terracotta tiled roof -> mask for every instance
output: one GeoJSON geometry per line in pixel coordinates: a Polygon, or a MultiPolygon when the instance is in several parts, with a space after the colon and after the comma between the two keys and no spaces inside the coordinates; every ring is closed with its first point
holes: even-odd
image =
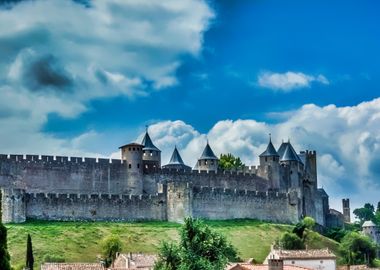
{"type": "MultiPolygon", "coordinates": [[[[237,263],[233,264],[229,264],[226,269],[227,270],[268,270],[268,265],[255,265],[247,263],[237,263]]],[[[293,265],[284,265],[283,268],[283,270],[312,270],[309,268],[301,267],[293,265]]]]}
{"type": "Polygon", "coordinates": [[[123,267],[127,262],[128,258],[130,261],[130,268],[128,269],[137,269],[141,270],[145,269],[149,269],[153,267],[156,260],[157,260],[157,256],[156,255],[138,253],[134,253],[130,254],[119,254],[115,261],[115,267],[110,269],[115,270],[123,270],[128,268],[123,267]]]}
{"type": "Polygon", "coordinates": [[[310,249],[306,250],[275,250],[270,253],[278,256],[278,259],[298,259],[303,258],[301,259],[328,258],[335,259],[336,257],[330,250],[326,249],[310,249]]]}
{"type": "Polygon", "coordinates": [[[41,270],[104,270],[103,266],[99,263],[45,263],[41,265],[41,270]]]}

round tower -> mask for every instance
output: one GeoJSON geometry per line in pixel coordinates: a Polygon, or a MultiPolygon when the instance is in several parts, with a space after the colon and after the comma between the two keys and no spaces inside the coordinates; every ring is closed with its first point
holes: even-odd
{"type": "Polygon", "coordinates": [[[154,171],[160,168],[161,168],[161,152],[153,143],[150,137],[147,129],[144,137],[142,143],[143,147],[142,152],[143,150],[143,166],[145,171],[154,171]]]}
{"type": "Polygon", "coordinates": [[[127,167],[126,168],[127,174],[127,188],[130,194],[143,194],[143,145],[135,143],[131,143],[120,147],[121,151],[121,155],[123,162],[123,166],[127,167]]]}
{"type": "Polygon", "coordinates": [[[196,170],[213,171],[217,171],[218,169],[219,160],[218,159],[211,148],[208,141],[205,148],[200,158],[199,158],[195,167],[196,170]]]}

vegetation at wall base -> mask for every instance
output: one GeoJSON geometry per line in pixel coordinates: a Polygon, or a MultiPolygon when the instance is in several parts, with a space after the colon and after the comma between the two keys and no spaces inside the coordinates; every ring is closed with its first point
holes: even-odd
{"type": "MultiPolygon", "coordinates": [[[[6,224],[8,231],[8,248],[11,255],[11,262],[13,266],[25,266],[25,239],[29,232],[33,237],[33,251],[35,262],[34,269],[39,269],[41,262],[53,261],[58,262],[96,262],[102,253],[100,244],[103,238],[113,234],[118,235],[123,244],[123,252],[133,252],[156,253],[162,241],[175,241],[179,239],[178,230],[181,225],[176,223],[151,221],[152,222],[136,222],[132,223],[122,222],[60,222],[30,220],[23,224],[6,224]]],[[[227,220],[225,221],[205,221],[211,228],[221,233],[237,248],[238,254],[242,259],[254,258],[259,264],[264,260],[270,249],[271,244],[285,232],[291,232],[294,226],[264,222],[255,220],[227,220]]],[[[338,243],[320,235],[316,232],[310,231],[305,242],[309,248],[322,248],[327,247],[336,253],[340,247],[338,243]]]]}
{"type": "Polygon", "coordinates": [[[8,252],[7,243],[7,230],[5,226],[0,222],[0,269],[3,270],[10,270],[10,257],[8,252]]]}

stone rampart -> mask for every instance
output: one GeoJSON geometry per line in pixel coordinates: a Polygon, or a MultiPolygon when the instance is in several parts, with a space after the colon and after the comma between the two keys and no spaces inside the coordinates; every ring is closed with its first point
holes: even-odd
{"type": "Polygon", "coordinates": [[[294,199],[294,194],[273,192],[267,192],[244,190],[218,188],[202,187],[194,187],[192,197],[192,213],[194,217],[201,217],[207,219],[219,220],[248,218],[285,223],[296,223],[299,219],[298,203],[294,199]]]}
{"type": "Polygon", "coordinates": [[[114,159],[90,158],[56,156],[18,155],[0,155],[0,186],[7,188],[19,188],[24,189],[28,192],[77,193],[112,193],[141,194],[143,190],[136,190],[128,181],[128,166],[120,160],[114,159]]]}
{"type": "Polygon", "coordinates": [[[107,194],[70,194],[36,193],[28,193],[26,196],[26,217],[29,218],[43,220],[49,220],[68,221],[72,220],[79,221],[128,221],[151,220],[166,220],[166,198],[164,194],[148,195],[129,195],[107,194]]]}
{"type": "Polygon", "coordinates": [[[268,190],[269,184],[267,180],[258,176],[251,171],[250,173],[237,171],[217,171],[219,172],[211,171],[200,171],[196,170],[190,171],[180,170],[160,169],[148,175],[144,175],[144,185],[143,189],[148,193],[157,192],[157,190],[150,190],[150,188],[155,188],[157,187],[156,183],[164,183],[168,181],[183,182],[190,182],[195,186],[206,186],[218,188],[243,189],[264,191],[268,190]]]}

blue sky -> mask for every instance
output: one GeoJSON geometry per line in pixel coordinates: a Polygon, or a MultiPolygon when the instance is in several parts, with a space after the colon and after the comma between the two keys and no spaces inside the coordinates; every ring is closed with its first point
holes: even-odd
{"type": "MultiPolygon", "coordinates": [[[[358,205],[369,187],[379,187],[380,171],[380,127],[380,105],[379,96],[380,74],[380,19],[378,15],[380,4],[376,1],[203,1],[197,0],[152,2],[148,1],[36,1],[5,1],[0,10],[0,86],[1,97],[0,122],[4,128],[0,132],[0,149],[5,153],[23,153],[106,156],[117,156],[117,146],[140,138],[147,124],[151,125],[152,136],[163,151],[163,162],[167,159],[175,143],[181,147],[185,161],[192,165],[203,147],[207,135],[217,153],[231,152],[242,157],[248,165],[257,163],[256,157],[265,146],[270,131],[277,147],[283,139],[291,138],[297,149],[312,148],[319,153],[319,181],[335,199],[335,205],[344,196],[352,196],[358,205]]],[[[378,198],[376,192],[369,196],[374,203],[378,198]]]]}
{"type": "MultiPolygon", "coordinates": [[[[290,1],[218,1],[209,3],[215,13],[215,19],[211,20],[210,26],[204,33],[202,49],[196,57],[187,55],[181,56],[181,65],[176,71],[177,85],[158,91],[153,91],[146,97],[134,99],[119,96],[90,102],[90,110],[75,119],[68,120],[53,114],[43,129],[57,136],[74,136],[89,129],[118,129],[122,126],[132,130],[140,131],[145,125],[159,120],[180,119],[192,125],[202,132],[206,132],[220,119],[253,119],[271,122],[278,121],[271,113],[296,109],[306,103],[321,105],[335,104],[339,106],[354,105],[362,101],[370,100],[378,96],[380,53],[380,34],[377,4],[373,1],[364,1],[359,5],[353,1],[343,3],[327,1],[290,1]],[[286,93],[271,91],[256,84],[257,78],[261,72],[268,71],[282,73],[289,71],[315,75],[322,74],[330,81],[328,86],[316,83],[306,88],[286,93]],[[133,117],[126,117],[130,111],[134,112],[133,117]]],[[[137,135],[132,131],[129,138],[133,139],[137,135]]]]}

